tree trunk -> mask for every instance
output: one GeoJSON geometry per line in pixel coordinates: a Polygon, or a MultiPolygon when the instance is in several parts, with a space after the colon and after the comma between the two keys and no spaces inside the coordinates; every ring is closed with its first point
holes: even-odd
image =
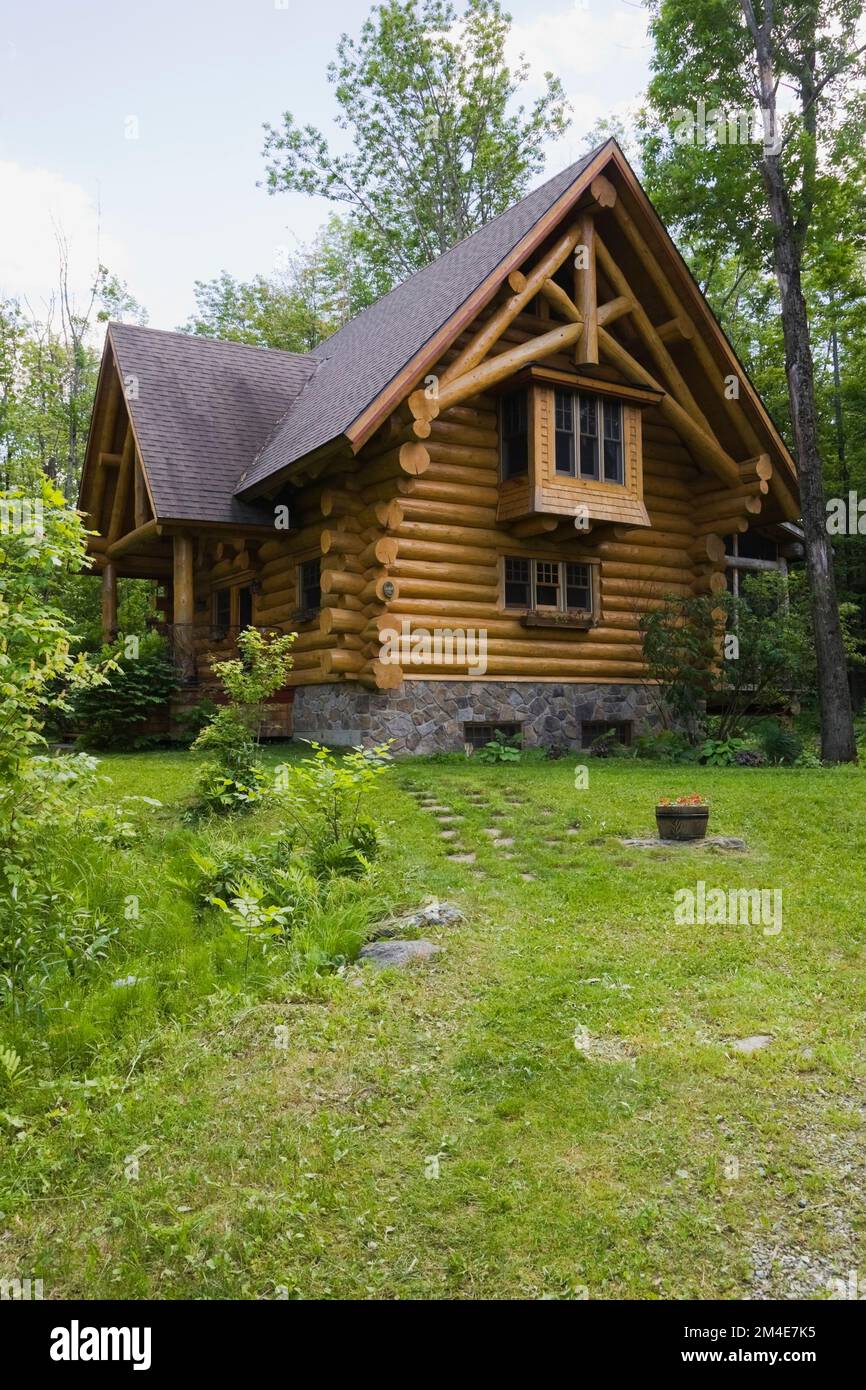
{"type": "Polygon", "coordinates": [[[755,27],[751,5],[743,7],[755,41],[761,109],[764,120],[765,142],[761,166],[774,232],[774,267],[780,294],[790,408],[798,470],[816,652],[821,723],[821,757],[829,763],[857,761],[847,667],[837,602],[833,553],[826,527],[826,511],[815,402],[814,371],[807,312],[801,281],[802,244],[807,225],[795,226],[787,184],[779,150],[775,82],[768,26],[755,27]]]}

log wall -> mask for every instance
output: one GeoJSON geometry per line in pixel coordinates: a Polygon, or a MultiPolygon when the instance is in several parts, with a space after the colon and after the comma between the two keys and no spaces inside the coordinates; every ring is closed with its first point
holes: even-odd
{"type": "MultiPolygon", "coordinates": [[[[254,609],[254,623],[298,631],[292,684],[351,681],[376,689],[393,689],[403,680],[469,677],[474,653],[444,666],[433,658],[394,663],[382,660],[381,644],[388,631],[441,633],[444,629],[485,630],[487,646],[486,680],[637,681],[644,675],[638,626],[641,613],[659,605],[666,595],[717,591],[725,585],[723,536],[757,519],[767,468],[758,460],[741,467],[742,487],[727,490],[713,474],[698,469],[678,432],[655,406],[623,412],[632,435],[627,443],[640,462],[639,491],[650,525],[635,524],[626,510],[618,521],[617,504],[630,490],[611,485],[612,514],[588,533],[576,533],[572,517],[526,515],[526,483],[519,479],[500,490],[497,395],[480,394],[428,419],[414,419],[406,406],[393,414],[349,467],[331,468],[297,494],[295,532],[268,541],[208,551],[197,572],[197,596],[209,603],[216,584],[255,575],[261,587],[254,609]],[[596,587],[595,623],[583,630],[565,626],[527,628],[502,602],[502,557],[509,554],[590,563],[596,587]],[[314,618],[297,623],[297,565],[317,555],[321,561],[322,608],[314,618]]],[[[550,328],[550,322],[525,312],[508,328],[492,351],[501,352],[550,328]]],[[[437,372],[445,373],[477,331],[477,322],[443,358],[437,372]]],[[[574,370],[568,349],[548,359],[545,366],[574,370]]],[[[618,372],[607,367],[604,378],[615,382],[618,372]]]]}

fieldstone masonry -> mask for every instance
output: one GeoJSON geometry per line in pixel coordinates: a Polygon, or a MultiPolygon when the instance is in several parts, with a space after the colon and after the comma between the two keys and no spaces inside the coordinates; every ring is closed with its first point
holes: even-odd
{"type": "Polygon", "coordinates": [[[350,682],[297,687],[294,708],[294,735],[337,746],[372,745],[394,739],[392,752],[399,755],[459,751],[463,748],[465,722],[518,723],[522,726],[524,746],[580,748],[583,721],[631,721],[635,734],[656,726],[658,721],[648,692],[639,684],[575,684],[536,682],[433,681],[411,680],[395,691],[371,691],[350,682]]]}

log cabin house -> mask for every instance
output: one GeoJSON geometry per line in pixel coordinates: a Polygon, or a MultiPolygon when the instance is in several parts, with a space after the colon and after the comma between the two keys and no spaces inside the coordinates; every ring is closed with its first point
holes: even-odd
{"type": "Polygon", "coordinates": [[[116,324],[108,326],[79,503],[93,530],[89,551],[101,576],[104,631],[115,631],[118,576],[151,578],[189,702],[209,690],[209,663],[231,651],[237,630],[250,624],[298,633],[290,687],[272,709],[271,729],[340,744],[395,739],[395,751],[431,752],[486,740],[496,727],[521,733],[525,743],[579,747],[613,724],[625,738],[652,719],[638,629],[640,614],[672,593],[718,592],[745,568],[785,566],[799,512],[795,467],[782,439],[619,147],[609,140],[390,292],[307,355],[116,324]]]}

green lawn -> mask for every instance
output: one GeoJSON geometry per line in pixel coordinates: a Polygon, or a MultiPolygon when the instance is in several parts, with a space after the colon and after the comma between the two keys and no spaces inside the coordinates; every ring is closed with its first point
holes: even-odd
{"type": "MultiPolygon", "coordinates": [[[[864,939],[866,780],[858,770],[714,770],[616,761],[591,763],[589,789],[575,790],[573,760],[488,767],[462,758],[399,762],[374,795],[389,841],[376,893],[398,910],[439,895],[464,909],[465,922],[429,933],[444,949],[432,964],[397,973],[353,966],[309,997],[271,975],[241,979],[223,921],[196,917],[180,886],[190,847],[224,832],[191,830],[175,814],[193,783],[190,754],[154,753],[105,759],[117,795],[132,792],[162,799],[152,838],[114,856],[115,892],[140,895],[141,917],[92,983],[46,1024],[55,1076],[0,1101],[9,1118],[0,1141],[0,1275],[43,1278],[45,1297],[278,1298],[662,1298],[827,1297],[829,1279],[863,1271],[864,939]],[[709,887],[782,889],[784,922],[777,936],[751,925],[677,926],[674,893],[701,880],[709,887]],[[619,837],[652,834],[655,799],[697,790],[711,800],[710,833],[743,836],[747,853],[624,848],[619,837]],[[412,793],[428,793],[459,817],[453,841],[412,793]],[[769,1047],[746,1056],[731,1044],[751,1034],[772,1034],[769,1047]],[[485,831],[497,827],[514,845],[497,849],[485,831]],[[131,990],[111,986],[129,972],[143,981],[131,990]],[[475,863],[449,862],[453,849],[475,854],[475,863]],[[123,1176],[137,1154],[138,1179],[123,1176]]],[[[260,816],[237,824],[237,836],[258,837],[270,823],[260,816]]],[[[24,1059],[45,1078],[38,1047],[24,1059]]]]}

